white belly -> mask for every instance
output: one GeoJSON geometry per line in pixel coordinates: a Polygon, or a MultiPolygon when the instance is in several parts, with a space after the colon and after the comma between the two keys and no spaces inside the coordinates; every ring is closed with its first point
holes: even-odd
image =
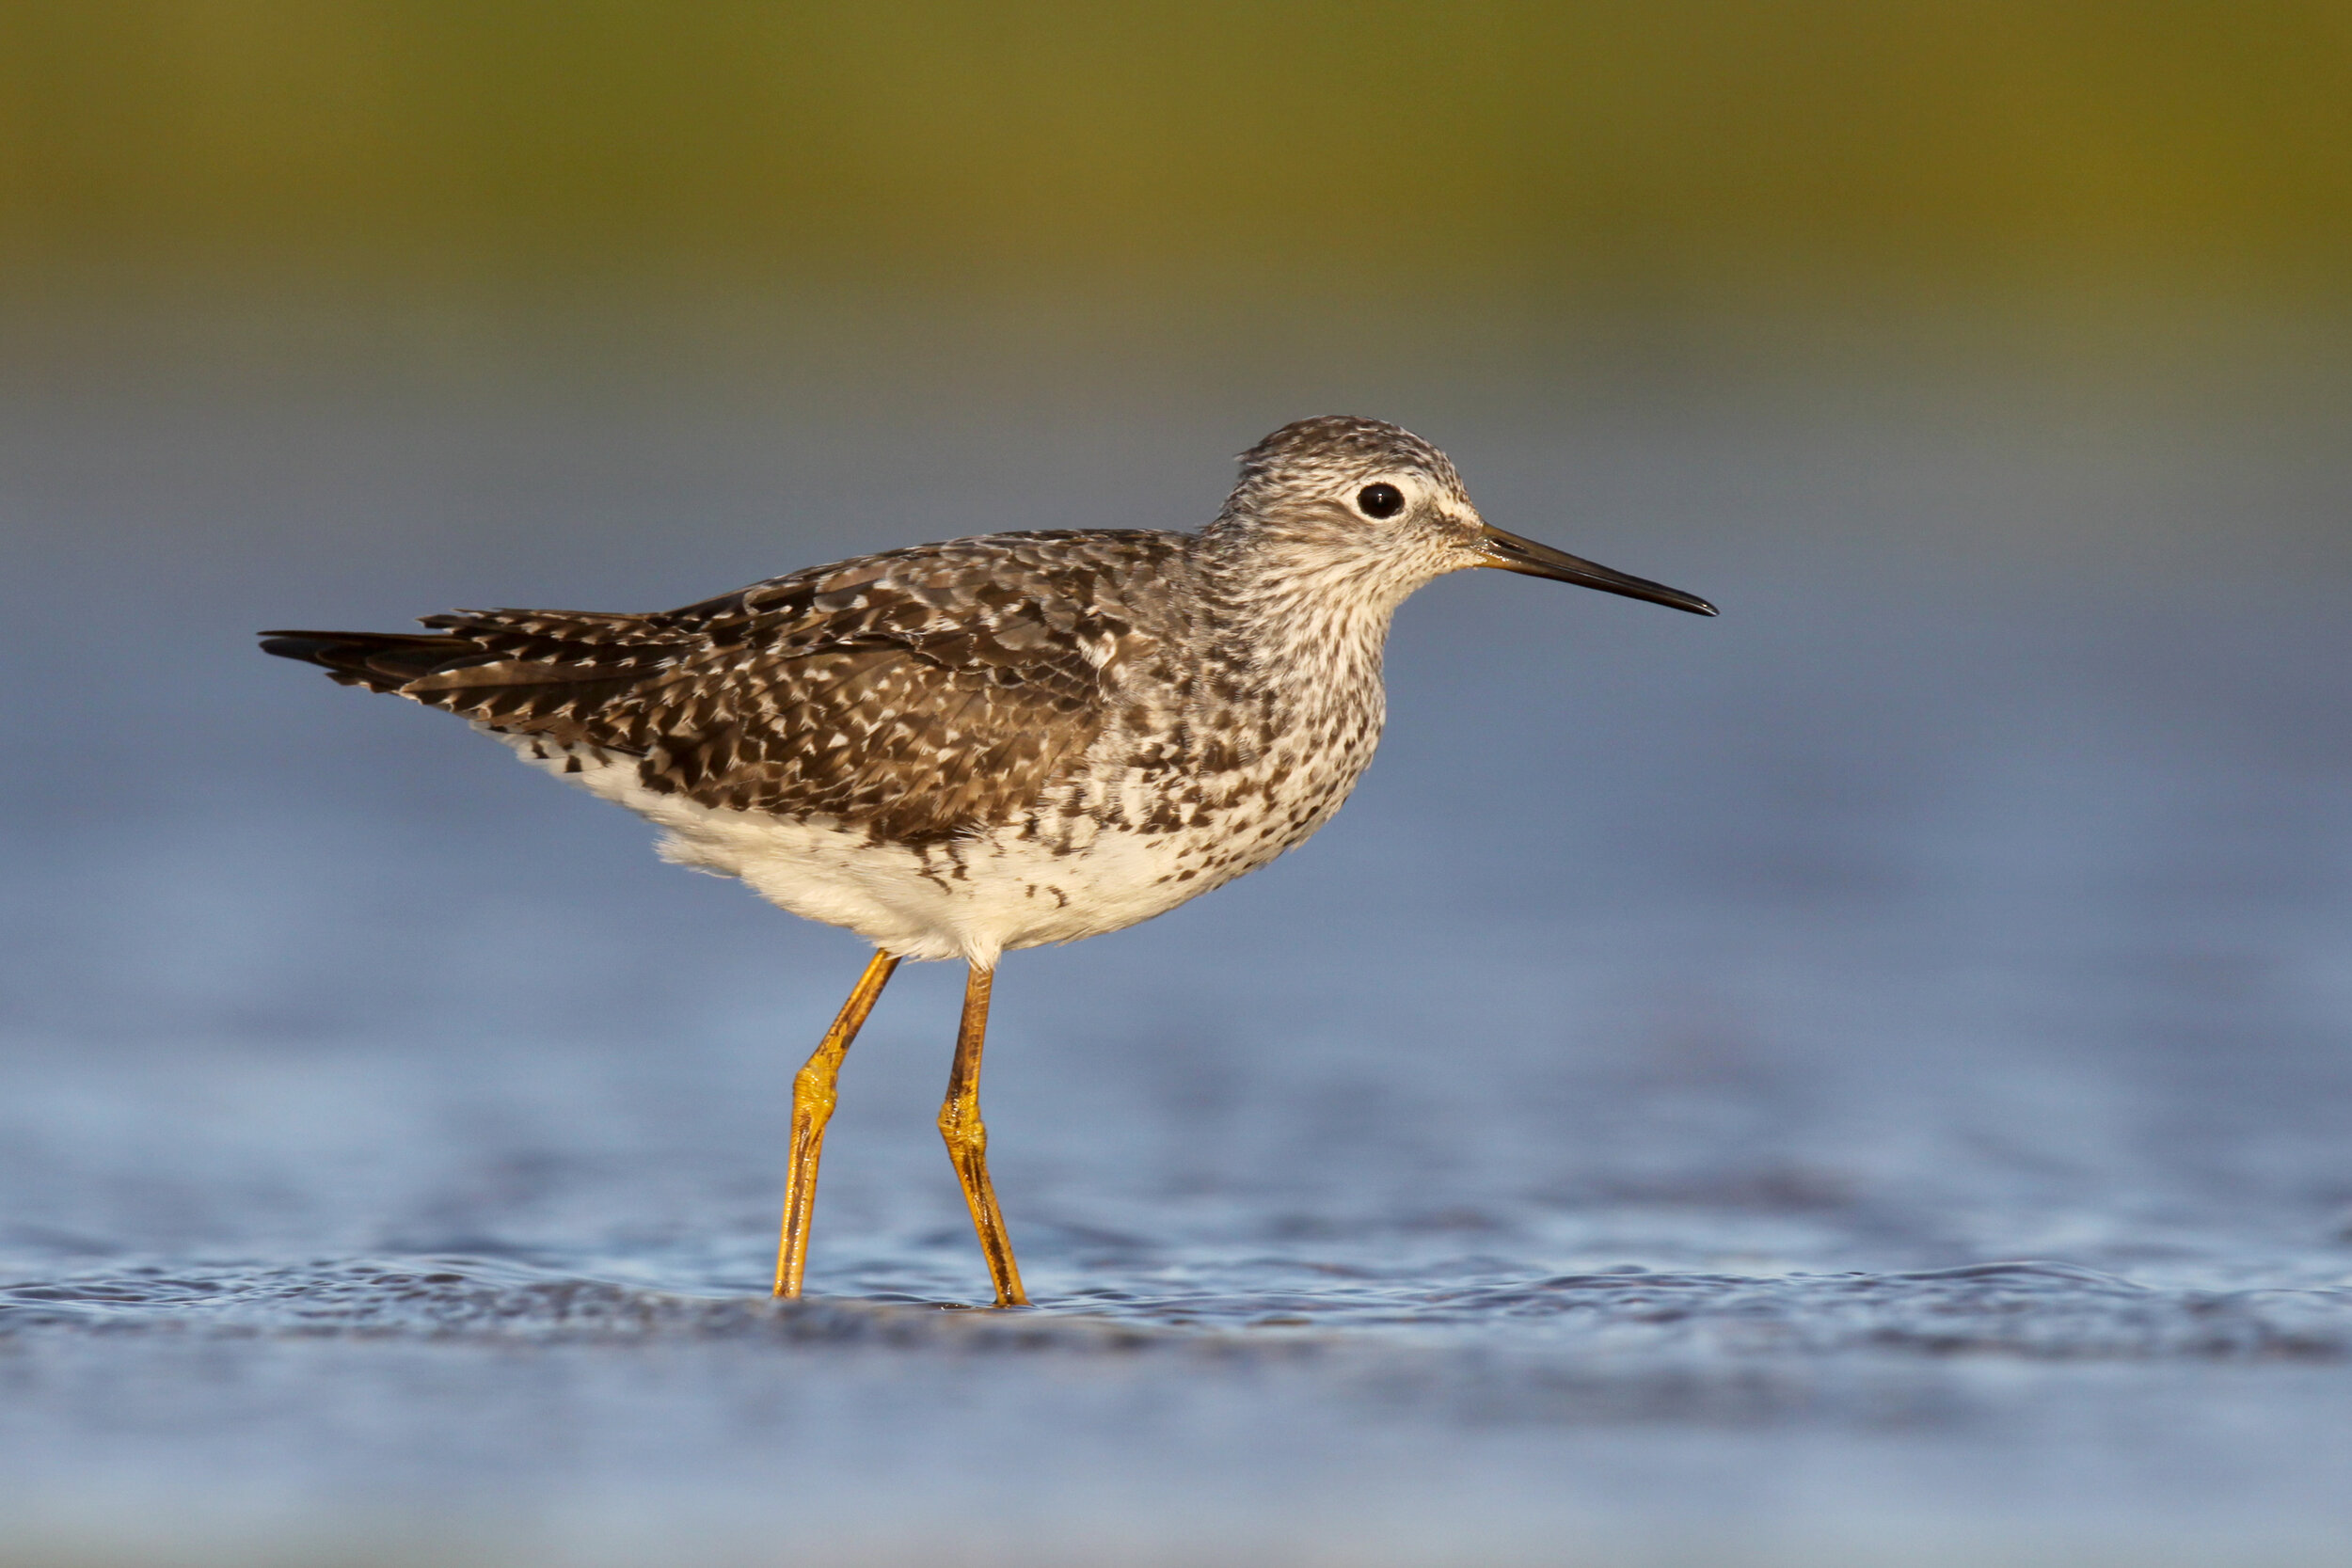
{"type": "Polygon", "coordinates": [[[918,848],[875,843],[863,832],[822,819],[792,820],[757,813],[713,808],[644,787],[633,759],[485,729],[528,762],[636,812],[663,829],[659,852],[673,863],[742,879],[767,900],[804,917],[849,929],[894,955],[919,959],[962,958],[987,968],[1006,950],[1071,941],[1115,930],[1161,913],[1271,859],[1285,846],[1253,824],[1235,833],[1100,832],[1055,843],[1013,829],[918,848]]]}

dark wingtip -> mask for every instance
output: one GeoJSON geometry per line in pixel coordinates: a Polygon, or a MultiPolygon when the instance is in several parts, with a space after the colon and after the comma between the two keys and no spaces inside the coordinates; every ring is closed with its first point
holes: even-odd
{"type": "Polygon", "coordinates": [[[456,651],[471,647],[445,636],[329,631],[306,629],[273,629],[259,633],[262,653],[317,666],[342,684],[364,684],[380,690],[394,689],[456,651]],[[414,663],[417,668],[404,668],[404,663],[414,663]]]}
{"type": "Polygon", "coordinates": [[[264,631],[257,634],[261,637],[260,651],[267,655],[306,662],[318,662],[327,644],[316,639],[283,631],[264,631]]]}

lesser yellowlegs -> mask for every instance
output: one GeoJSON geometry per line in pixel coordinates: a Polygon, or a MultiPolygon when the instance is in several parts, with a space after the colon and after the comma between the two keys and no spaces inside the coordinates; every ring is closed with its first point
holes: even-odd
{"type": "Polygon", "coordinates": [[[776,1294],[799,1294],[823,1134],[842,1058],[899,960],[962,958],[969,974],[948,1093],[939,1119],[1003,1307],[1026,1300],[988,1174],[977,1089],[993,970],[1003,951],[1100,935],[1147,919],[1248,872],[1304,841],[1338,810],[1371,759],[1384,721],[1381,655],[1393,610],[1424,582],[1463,568],[1501,567],[1712,615],[1707,601],[1504,532],[1482,520],[1445,454],[1381,420],[1328,416],[1288,424],[1249,450],[1223,511],[1198,534],[1122,530],[1007,533],[924,545],[801,571],[673,611],[645,614],[508,610],[427,616],[425,634],[279,631],[263,634],[266,652],[324,666],[336,681],[402,695],[463,717],[535,764],[653,820],[667,859],[739,878],[785,910],[855,931],[878,949],[819,1047],[797,1077],[776,1294]]]}

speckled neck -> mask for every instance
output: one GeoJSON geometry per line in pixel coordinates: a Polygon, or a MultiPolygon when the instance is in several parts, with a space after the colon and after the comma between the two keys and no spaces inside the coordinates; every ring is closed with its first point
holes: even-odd
{"type": "Polygon", "coordinates": [[[1380,684],[1382,652],[1394,610],[1425,578],[1400,574],[1395,562],[1369,552],[1344,556],[1279,536],[1229,515],[1199,534],[1194,554],[1204,600],[1216,621],[1217,643],[1239,665],[1281,687],[1304,686],[1329,695],[1340,688],[1380,684]]]}

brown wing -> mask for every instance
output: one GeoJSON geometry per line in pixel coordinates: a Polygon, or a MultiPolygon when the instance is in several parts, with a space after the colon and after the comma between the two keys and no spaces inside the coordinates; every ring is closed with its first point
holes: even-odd
{"type": "Polygon", "coordinates": [[[1177,537],[1152,533],[1007,534],[904,550],[793,575],[680,610],[644,616],[524,610],[461,612],[425,620],[442,635],[271,633],[267,650],[324,665],[336,679],[411,697],[489,726],[638,757],[644,784],[713,807],[852,821],[886,840],[921,844],[1004,823],[1075,766],[1100,732],[1117,667],[1152,639],[1138,624],[1178,553],[1177,537]]]}

